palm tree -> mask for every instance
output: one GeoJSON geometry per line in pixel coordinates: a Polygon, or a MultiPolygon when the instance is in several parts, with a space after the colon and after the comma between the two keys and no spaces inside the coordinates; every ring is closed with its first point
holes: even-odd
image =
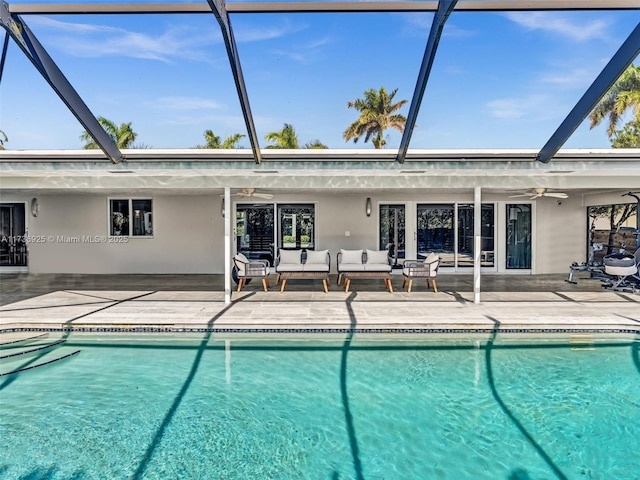
{"type": "MultiPolygon", "coordinates": [[[[123,149],[130,148],[133,144],[138,134],[131,129],[131,122],[127,123],[123,123],[119,125],[103,117],[98,117],[97,119],[99,123],[114,142],[118,149],[123,149]]],[[[99,146],[86,130],[80,137],[81,140],[85,142],[84,149],[96,149],[100,148],[99,146]]]]}
{"type": "Polygon", "coordinates": [[[299,149],[299,143],[296,132],[291,124],[285,123],[282,130],[268,133],[264,137],[267,141],[274,142],[274,145],[269,145],[265,148],[282,149],[299,149]]]}
{"type": "Polygon", "coordinates": [[[8,141],[8,137],[6,135],[4,131],[0,130],[0,150],[5,150],[4,143],[8,141]]]}
{"type": "Polygon", "coordinates": [[[208,129],[203,133],[206,143],[205,145],[198,145],[197,148],[204,149],[226,149],[243,148],[238,145],[240,140],[246,136],[246,135],[238,133],[228,136],[221,142],[221,138],[213,133],[213,130],[208,129]]]}
{"type": "Polygon", "coordinates": [[[319,139],[315,139],[315,140],[306,143],[304,146],[305,149],[328,149],[328,146],[322,143],[319,139]]]}
{"type": "Polygon", "coordinates": [[[613,85],[610,89],[594,108],[590,115],[590,127],[593,128],[598,125],[606,118],[608,118],[608,128],[607,133],[610,138],[615,134],[622,115],[628,110],[632,108],[634,117],[629,123],[640,121],[640,66],[634,66],[632,63],[622,74],[613,85]]]}
{"type": "Polygon", "coordinates": [[[385,88],[381,87],[379,91],[372,89],[367,90],[364,94],[364,99],[357,99],[347,103],[348,108],[353,108],[360,112],[360,117],[354,122],[344,131],[343,136],[347,142],[352,139],[356,143],[363,134],[365,143],[371,139],[374,146],[377,150],[383,148],[386,143],[384,136],[384,132],[389,128],[393,128],[403,133],[406,122],[406,117],[396,113],[401,107],[407,103],[407,99],[392,103],[398,89],[393,90],[389,95],[385,88]]]}

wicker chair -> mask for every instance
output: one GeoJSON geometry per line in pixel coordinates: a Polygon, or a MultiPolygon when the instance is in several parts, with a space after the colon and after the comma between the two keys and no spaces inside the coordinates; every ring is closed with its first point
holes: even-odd
{"type": "Polygon", "coordinates": [[[431,286],[429,282],[433,283],[433,287],[434,293],[438,293],[436,281],[437,272],[440,261],[440,257],[432,252],[423,261],[419,260],[405,260],[403,267],[403,283],[402,287],[404,288],[408,280],[408,286],[407,293],[411,293],[413,281],[416,278],[426,278],[427,287],[431,286]]]}

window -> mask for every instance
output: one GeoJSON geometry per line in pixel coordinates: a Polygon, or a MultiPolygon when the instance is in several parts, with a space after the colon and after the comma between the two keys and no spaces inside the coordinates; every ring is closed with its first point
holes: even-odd
{"type": "Polygon", "coordinates": [[[109,234],[112,236],[153,236],[152,211],[152,199],[110,199],[110,227],[109,234]]]}
{"type": "Polygon", "coordinates": [[[640,246],[640,223],[638,219],[638,204],[627,203],[623,204],[614,204],[591,206],[587,208],[588,222],[588,230],[587,234],[588,242],[589,262],[601,263],[604,256],[614,252],[625,251],[632,253],[640,246]]]}

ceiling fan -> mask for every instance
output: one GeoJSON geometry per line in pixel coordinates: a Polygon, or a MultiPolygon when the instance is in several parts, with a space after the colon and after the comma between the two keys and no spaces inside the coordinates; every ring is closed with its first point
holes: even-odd
{"type": "Polygon", "coordinates": [[[533,188],[526,192],[521,193],[516,195],[511,195],[510,198],[523,197],[528,197],[532,200],[542,197],[550,197],[554,198],[565,199],[569,197],[566,193],[558,192],[550,192],[545,188],[533,188]]]}
{"type": "MultiPolygon", "coordinates": [[[[241,192],[231,194],[231,196],[238,197],[249,197],[267,199],[271,199],[273,196],[273,194],[264,193],[256,192],[256,188],[243,188],[241,192]]],[[[219,196],[224,197],[224,194],[219,196]]]]}

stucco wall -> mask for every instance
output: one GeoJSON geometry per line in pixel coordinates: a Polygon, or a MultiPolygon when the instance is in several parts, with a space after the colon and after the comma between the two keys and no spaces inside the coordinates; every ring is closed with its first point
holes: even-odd
{"type": "MultiPolygon", "coordinates": [[[[40,213],[35,219],[29,213],[28,202],[34,195],[8,194],[0,192],[0,200],[6,202],[27,201],[27,223],[30,237],[43,240],[29,244],[29,271],[35,273],[222,273],[224,269],[224,220],[220,213],[221,200],[219,195],[178,195],[156,194],[135,196],[153,199],[154,238],[129,238],[126,243],[71,241],[65,240],[86,237],[108,237],[108,194],[39,194],[40,213]]],[[[474,201],[472,192],[461,195],[454,193],[429,195],[406,192],[335,192],[328,193],[278,194],[269,202],[315,203],[316,207],[317,248],[331,251],[332,271],[335,271],[336,253],[341,249],[378,248],[378,203],[408,203],[406,209],[406,239],[411,244],[415,230],[415,203],[421,203],[474,201]],[[365,211],[365,201],[368,196],[372,199],[372,214],[367,218],[365,211]]],[[[618,194],[589,197],[576,195],[566,199],[541,198],[534,202],[534,273],[566,273],[571,262],[586,260],[586,205],[629,202],[618,194]]],[[[505,204],[520,201],[504,195],[483,195],[482,202],[496,202],[496,255],[498,270],[503,272],[505,204]]],[[[407,258],[416,258],[413,246],[407,244],[407,258]]],[[[126,199],[127,195],[114,195],[114,197],[126,199]]]]}
{"type": "MultiPolygon", "coordinates": [[[[218,196],[195,196],[139,195],[135,198],[153,198],[153,238],[129,237],[125,243],[110,243],[108,235],[108,195],[74,195],[39,195],[40,212],[36,219],[28,215],[29,236],[33,240],[29,246],[29,272],[36,273],[214,273],[223,271],[223,228],[218,196]]],[[[127,198],[125,194],[116,198],[127,198]]],[[[124,239],[116,237],[116,241],[124,239]]]]}

